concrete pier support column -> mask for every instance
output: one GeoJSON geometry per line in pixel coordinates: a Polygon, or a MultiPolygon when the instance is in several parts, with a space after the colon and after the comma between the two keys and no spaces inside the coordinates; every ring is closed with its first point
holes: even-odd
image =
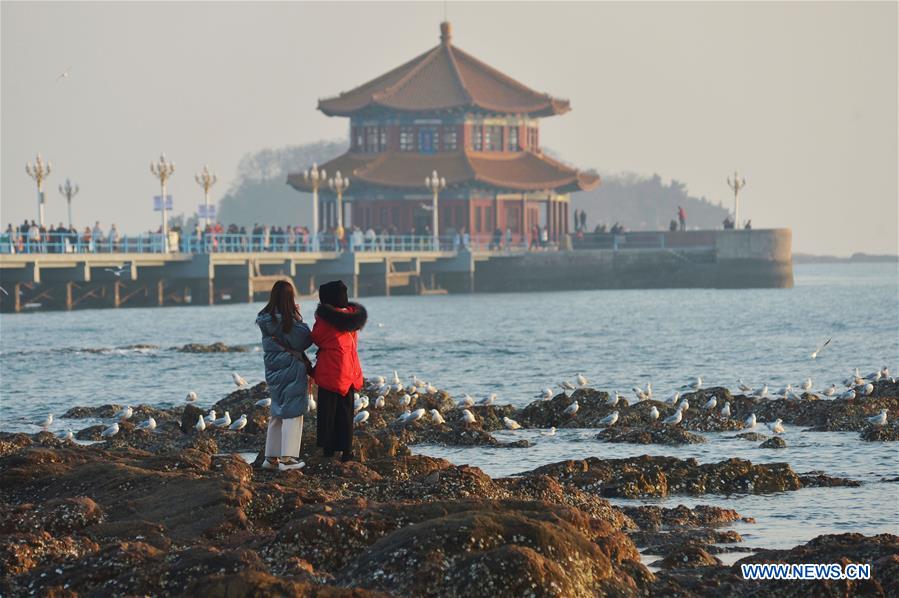
{"type": "Polygon", "coordinates": [[[65,309],[69,311],[73,309],[74,304],[73,299],[73,282],[66,282],[65,285],[65,309]]]}
{"type": "Polygon", "coordinates": [[[191,301],[191,305],[214,305],[214,279],[196,279],[189,281],[188,285],[190,289],[191,301]]]}
{"type": "Polygon", "coordinates": [[[156,300],[157,306],[163,306],[165,297],[165,287],[163,279],[159,279],[156,284],[156,300]]]}

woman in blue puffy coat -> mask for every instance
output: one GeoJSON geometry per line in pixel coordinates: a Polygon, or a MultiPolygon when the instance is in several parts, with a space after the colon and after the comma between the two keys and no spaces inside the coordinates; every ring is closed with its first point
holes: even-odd
{"type": "Polygon", "coordinates": [[[302,468],[305,464],[298,460],[302,436],[303,416],[308,409],[307,370],[311,369],[311,364],[304,352],[312,343],[310,330],[303,320],[295,300],[294,286],[289,281],[279,281],[274,284],[267,305],[259,312],[256,322],[262,332],[266,381],[271,395],[270,417],[267,431],[265,452],[266,458],[262,468],[285,470],[302,468]]]}

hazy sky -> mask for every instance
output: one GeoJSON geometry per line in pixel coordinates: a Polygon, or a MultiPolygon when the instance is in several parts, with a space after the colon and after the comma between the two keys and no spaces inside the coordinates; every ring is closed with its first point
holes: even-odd
{"type": "MultiPolygon", "coordinates": [[[[737,167],[748,180],[741,211],[758,227],[792,226],[795,251],[833,254],[897,252],[897,3],[878,3],[448,3],[456,45],[529,85],[571,100],[573,112],[543,120],[542,142],[576,165],[611,173],[625,170],[683,180],[692,192],[732,205],[725,179],[737,167]]],[[[326,117],[315,109],[317,99],[354,87],[436,44],[444,3],[171,3],[48,3],[2,2],[2,139],[0,209],[3,224],[36,217],[35,189],[23,166],[38,150],[53,162],[46,213],[53,223],[65,219],[65,204],[56,187],[69,175],[82,187],[75,206],[76,222],[115,222],[128,233],[159,226],[150,200],[158,185],[148,172],[148,163],[164,149],[177,167],[171,186],[178,212],[192,211],[203,198],[192,176],[206,162],[220,174],[216,198],[230,186],[239,158],[248,151],[347,136],[347,119],[326,117]],[[71,77],[57,82],[57,76],[71,65],[71,77]]]]}

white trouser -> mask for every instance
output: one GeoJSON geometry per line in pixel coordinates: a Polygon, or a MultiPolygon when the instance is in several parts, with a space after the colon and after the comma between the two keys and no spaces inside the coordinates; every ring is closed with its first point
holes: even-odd
{"type": "Polygon", "coordinates": [[[267,430],[265,452],[266,457],[299,457],[303,424],[303,415],[295,418],[284,419],[275,417],[270,418],[267,430]]]}

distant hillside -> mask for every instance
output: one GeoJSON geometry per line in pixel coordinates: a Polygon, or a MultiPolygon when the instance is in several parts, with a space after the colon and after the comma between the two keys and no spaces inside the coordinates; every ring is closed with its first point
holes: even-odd
{"type": "Polygon", "coordinates": [[[288,186],[286,182],[288,173],[302,171],[316,162],[320,164],[345,152],[348,144],[344,141],[321,141],[316,143],[273,149],[267,149],[245,155],[239,163],[236,181],[220,201],[218,219],[221,223],[251,226],[255,223],[274,225],[288,225],[308,223],[311,219],[311,194],[301,193],[288,186]]]}
{"type": "MultiPolygon", "coordinates": [[[[311,218],[311,194],[298,192],[286,184],[287,173],[301,171],[315,162],[322,163],[345,152],[348,144],[342,141],[325,141],[276,149],[267,149],[245,155],[239,164],[236,181],[220,201],[218,220],[225,224],[233,223],[248,226],[258,223],[277,225],[308,223],[311,218]]],[[[677,206],[682,205],[687,210],[688,227],[719,228],[727,213],[726,209],[710,203],[704,198],[690,196],[684,184],[677,181],[665,185],[659,176],[645,177],[631,173],[604,176],[602,185],[594,191],[572,194],[572,209],[586,210],[590,229],[600,222],[610,225],[618,221],[629,230],[664,229],[675,215],[677,206]]]]}
{"type": "Polygon", "coordinates": [[[687,224],[689,228],[720,228],[729,211],[725,208],[711,203],[705,198],[692,196],[688,193],[685,183],[673,180],[665,186],[660,176],[645,177],[632,173],[603,176],[602,184],[593,191],[572,193],[572,209],[585,210],[588,216],[587,223],[591,230],[600,222],[610,226],[616,222],[620,223],[628,230],[652,230],[667,229],[671,219],[676,219],[677,206],[683,206],[687,214],[687,224]]]}

